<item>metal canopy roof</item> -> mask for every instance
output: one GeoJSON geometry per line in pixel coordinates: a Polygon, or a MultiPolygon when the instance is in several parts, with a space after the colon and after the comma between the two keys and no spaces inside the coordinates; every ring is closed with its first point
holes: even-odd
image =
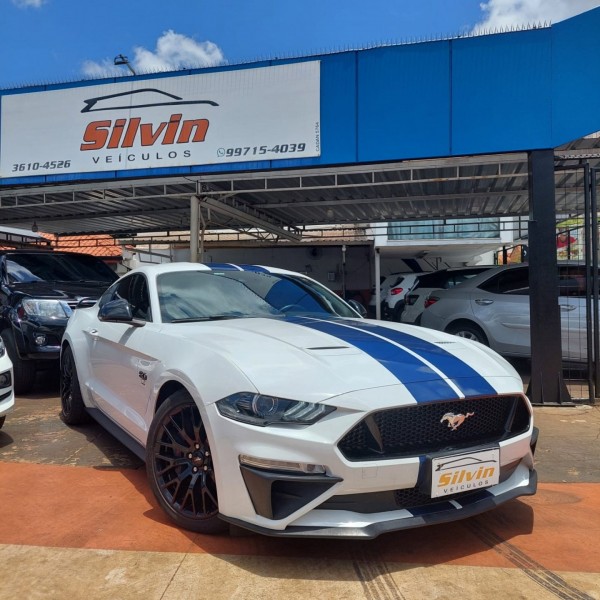
{"type": "MultiPolygon", "coordinates": [[[[171,176],[166,178],[24,187],[0,190],[0,225],[28,229],[35,223],[43,231],[60,235],[107,233],[118,236],[139,233],[190,230],[190,198],[195,195],[230,210],[218,210],[205,207],[202,214],[207,229],[227,229],[248,230],[257,219],[272,225],[274,230],[283,229],[293,231],[311,225],[350,224],[442,218],[469,218],[520,216],[528,214],[528,170],[526,153],[434,159],[342,167],[271,171],[255,173],[215,174],[198,177],[171,176]]],[[[557,171],[557,212],[573,214],[582,209],[583,171],[557,171]]],[[[577,166],[585,158],[593,166],[600,165],[600,137],[594,136],[571,143],[556,151],[558,164],[577,166]]]]}

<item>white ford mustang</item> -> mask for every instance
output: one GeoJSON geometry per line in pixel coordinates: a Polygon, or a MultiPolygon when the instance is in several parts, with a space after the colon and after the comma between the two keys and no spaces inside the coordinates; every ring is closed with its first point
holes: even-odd
{"type": "Polygon", "coordinates": [[[180,526],[203,533],[219,532],[227,522],[269,535],[372,538],[384,532],[459,519],[486,511],[514,498],[535,493],[537,482],[533,456],[537,434],[518,373],[503,359],[484,346],[432,330],[362,319],[354,309],[318,282],[297,273],[267,267],[178,263],[137,268],[112,285],[95,305],[75,310],[63,339],[61,359],[62,417],[67,424],[80,424],[91,415],[145,459],[150,486],[163,509],[180,526]]]}

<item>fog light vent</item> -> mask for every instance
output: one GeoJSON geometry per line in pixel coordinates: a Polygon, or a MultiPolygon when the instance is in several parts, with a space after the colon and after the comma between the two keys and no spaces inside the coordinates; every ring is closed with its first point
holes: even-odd
{"type": "Polygon", "coordinates": [[[0,388],[10,387],[11,383],[12,383],[10,371],[7,371],[0,374],[0,388]]]}
{"type": "Polygon", "coordinates": [[[34,337],[34,343],[38,346],[45,346],[47,342],[47,340],[46,335],[42,334],[35,334],[34,337]]]}

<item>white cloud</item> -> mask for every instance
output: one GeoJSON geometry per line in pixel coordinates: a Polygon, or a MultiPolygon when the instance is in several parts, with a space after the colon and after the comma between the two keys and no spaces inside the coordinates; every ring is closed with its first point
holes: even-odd
{"type": "Polygon", "coordinates": [[[30,8],[28,7],[38,8],[45,4],[47,0],[12,0],[13,4],[20,8],[30,8]]]}
{"type": "Polygon", "coordinates": [[[210,41],[199,42],[170,30],[162,35],[158,40],[155,52],[151,52],[141,47],[135,48],[135,64],[142,70],[168,70],[190,67],[206,67],[224,63],[224,56],[219,47],[210,41]]]}
{"type": "MultiPolygon", "coordinates": [[[[223,64],[225,60],[223,53],[217,45],[210,41],[198,42],[191,38],[173,31],[169,30],[158,39],[155,50],[151,51],[143,47],[135,47],[134,56],[129,61],[136,73],[144,73],[176,70],[185,68],[208,67],[223,64]]],[[[126,75],[130,72],[124,67],[115,66],[112,61],[106,59],[100,62],[86,61],[83,65],[83,73],[89,78],[126,75]]]]}
{"type": "Polygon", "coordinates": [[[88,60],[83,62],[82,71],[86,77],[93,78],[98,78],[120,76],[130,74],[124,67],[115,66],[112,61],[105,59],[101,62],[97,62],[88,60]]]}
{"type": "Polygon", "coordinates": [[[485,19],[476,26],[474,30],[505,28],[515,26],[532,25],[547,22],[556,23],[565,19],[596,7],[600,6],[600,0],[490,0],[479,5],[486,15],[485,19]]]}

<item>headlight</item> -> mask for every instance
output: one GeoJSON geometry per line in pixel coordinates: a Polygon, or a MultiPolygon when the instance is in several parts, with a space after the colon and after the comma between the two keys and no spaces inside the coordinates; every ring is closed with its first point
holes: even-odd
{"type": "Polygon", "coordinates": [[[305,402],[290,400],[248,392],[241,392],[219,400],[216,404],[219,411],[222,415],[241,422],[259,426],[266,426],[272,424],[295,424],[308,425],[313,423],[335,410],[335,407],[305,402]]]}
{"type": "Polygon", "coordinates": [[[21,301],[21,307],[26,316],[31,316],[49,318],[68,318],[72,315],[72,310],[66,302],[58,300],[31,299],[27,298],[21,301]]]}

